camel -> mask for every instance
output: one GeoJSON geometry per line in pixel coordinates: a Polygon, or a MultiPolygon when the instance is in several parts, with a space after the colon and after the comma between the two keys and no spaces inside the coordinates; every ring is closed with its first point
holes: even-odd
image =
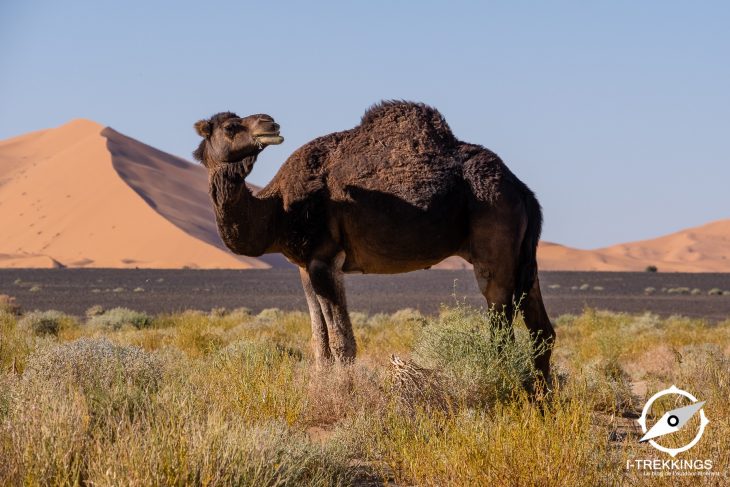
{"type": "Polygon", "coordinates": [[[541,231],[542,210],[532,191],[509,170],[496,154],[479,145],[462,142],[454,136],[441,113],[426,104],[386,100],[368,109],[357,127],[314,139],[292,153],[268,185],[254,195],[245,182],[263,148],[283,143],[279,126],[270,115],[260,114],[242,117],[227,111],[197,122],[194,128],[203,139],[193,156],[207,168],[218,230],[224,243],[233,253],[256,257],[266,253],[281,253],[298,266],[311,318],[313,351],[316,363],[349,362],[356,357],[356,344],[347,309],[343,273],[402,273],[431,267],[449,256],[458,255],[472,264],[478,285],[489,306],[513,316],[517,302],[533,339],[546,345],[535,356],[535,367],[546,381],[550,373],[550,357],[555,335],[543,303],[537,271],[536,250],[541,231]]]}

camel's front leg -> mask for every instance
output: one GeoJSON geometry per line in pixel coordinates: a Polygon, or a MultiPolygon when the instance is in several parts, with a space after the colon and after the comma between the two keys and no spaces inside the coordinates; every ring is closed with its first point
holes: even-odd
{"type": "Polygon", "coordinates": [[[341,263],[336,258],[329,261],[315,259],[310,262],[307,268],[308,276],[322,311],[327,325],[330,348],[334,357],[338,362],[345,363],[353,361],[356,354],[356,345],[352,327],[347,310],[343,281],[343,274],[341,270],[341,263]]]}
{"type": "Polygon", "coordinates": [[[329,339],[326,321],[306,269],[300,267],[300,274],[302,283],[310,313],[312,332],[312,345],[316,362],[319,367],[330,363],[334,360],[332,354],[329,344],[329,339]]]}

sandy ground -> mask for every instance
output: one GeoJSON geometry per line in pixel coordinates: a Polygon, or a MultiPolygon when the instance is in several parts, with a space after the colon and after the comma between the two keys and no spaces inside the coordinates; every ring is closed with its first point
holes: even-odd
{"type": "MultiPolygon", "coordinates": [[[[57,309],[80,315],[90,306],[98,304],[107,307],[123,306],[155,313],[199,309],[248,307],[254,311],[275,307],[288,310],[306,310],[306,304],[297,271],[283,269],[238,271],[232,270],[106,270],[86,269],[22,270],[0,269],[0,294],[14,295],[24,309],[57,309]]],[[[639,312],[650,311],[664,316],[674,314],[719,320],[730,319],[730,296],[709,296],[708,291],[714,288],[730,291],[730,274],[541,272],[541,283],[548,311],[552,317],[567,313],[579,313],[587,306],[616,311],[639,312]],[[698,295],[669,294],[660,290],[681,287],[700,290],[698,295]],[[648,287],[656,288],[655,294],[647,295],[644,290],[648,287]]],[[[484,303],[470,271],[430,270],[392,276],[374,275],[347,275],[348,302],[352,311],[390,312],[409,307],[428,313],[437,311],[441,303],[454,303],[454,296],[481,307],[484,303]]]]}

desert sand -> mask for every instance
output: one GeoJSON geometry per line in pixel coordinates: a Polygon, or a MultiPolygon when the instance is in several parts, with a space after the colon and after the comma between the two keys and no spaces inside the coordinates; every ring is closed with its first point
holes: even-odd
{"type": "Polygon", "coordinates": [[[152,148],[91,121],[79,119],[57,128],[35,132],[0,142],[0,218],[3,228],[0,238],[0,267],[62,267],[147,268],[267,268],[268,264],[259,259],[233,256],[218,239],[207,189],[207,175],[203,168],[152,148]]]}
{"type": "MultiPolygon", "coordinates": [[[[242,257],[231,254],[219,239],[207,190],[207,175],[204,168],[156,149],[92,121],[79,119],[56,128],[34,132],[0,142],[0,220],[3,230],[0,234],[0,267],[179,268],[203,268],[262,269],[287,265],[282,256],[242,257]]],[[[541,270],[612,271],[641,271],[653,264],[661,271],[692,272],[730,272],[730,218],[653,239],[590,250],[583,250],[543,241],[537,251],[541,270]]],[[[454,256],[434,267],[444,269],[457,269],[471,267],[463,260],[454,256]]]]}
{"type": "Polygon", "coordinates": [[[675,272],[730,272],[730,219],[724,219],[693,228],[687,229],[654,239],[633,242],[592,250],[579,250],[552,243],[542,242],[537,252],[541,269],[550,270],[639,271],[643,271],[648,265],[655,265],[660,271],[675,272]]]}

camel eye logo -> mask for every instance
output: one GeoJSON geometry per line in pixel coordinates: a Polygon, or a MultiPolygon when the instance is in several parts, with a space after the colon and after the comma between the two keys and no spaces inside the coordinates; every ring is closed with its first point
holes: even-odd
{"type": "Polygon", "coordinates": [[[638,421],[644,434],[640,442],[648,441],[651,446],[658,450],[670,454],[673,458],[679,453],[689,450],[700,440],[709,421],[702,408],[706,401],[700,401],[693,395],[673,385],[669,388],[658,392],[649,399],[643,409],[642,414],[638,421]],[[653,440],[679,431],[699,410],[700,417],[700,425],[696,435],[690,442],[680,448],[667,448],[653,440]],[[647,430],[647,417],[655,401],[662,396],[675,395],[683,396],[692,401],[690,405],[666,411],[656,423],[647,430]]]}

